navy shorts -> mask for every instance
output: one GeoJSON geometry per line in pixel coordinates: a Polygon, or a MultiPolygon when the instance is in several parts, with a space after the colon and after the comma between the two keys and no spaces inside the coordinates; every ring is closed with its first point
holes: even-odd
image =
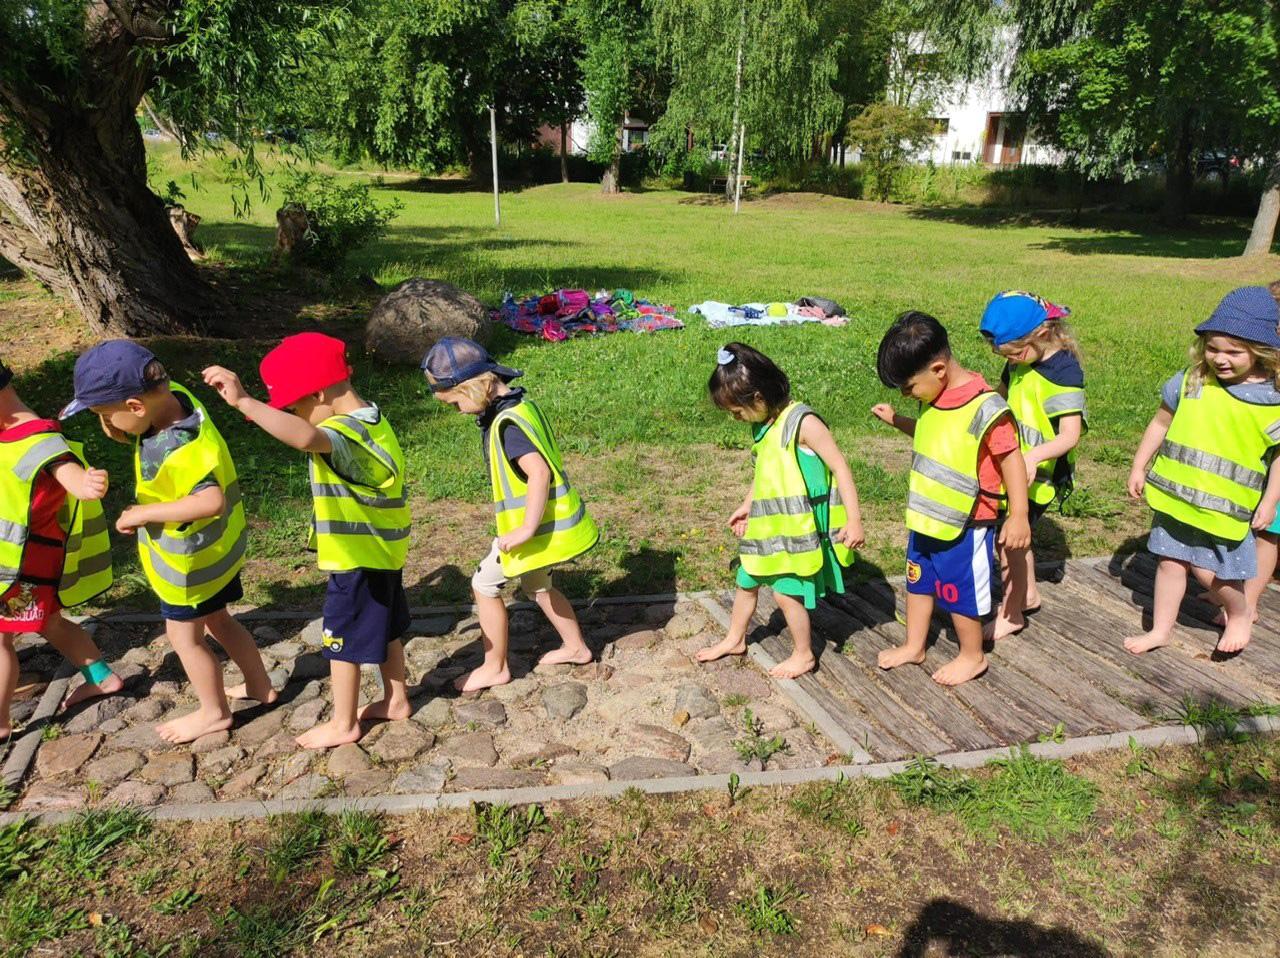
{"type": "Polygon", "coordinates": [[[167,620],[184,622],[196,620],[225,609],[228,604],[241,600],[244,594],[239,574],[237,574],[221,591],[211,598],[195,606],[172,605],[161,600],[160,604],[162,617],[167,620]]]}
{"type": "Polygon", "coordinates": [[[411,618],[400,570],[359,569],[354,571],[330,573],[323,608],[322,633],[323,653],[326,659],[362,664],[382,664],[386,661],[388,643],[400,638],[410,627],[411,618]]]}
{"type": "Polygon", "coordinates": [[[992,607],[992,573],[994,566],[994,528],[990,526],[969,526],[957,540],[945,541],[910,532],[907,550],[907,589],[908,593],[932,595],[940,609],[967,617],[977,618],[990,612],[992,607]]]}

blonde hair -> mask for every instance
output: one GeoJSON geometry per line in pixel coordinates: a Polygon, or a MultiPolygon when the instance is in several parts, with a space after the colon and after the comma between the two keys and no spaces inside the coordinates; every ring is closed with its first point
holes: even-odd
{"type": "Polygon", "coordinates": [[[1196,385],[1216,376],[1205,357],[1205,344],[1209,335],[1222,335],[1241,345],[1252,357],[1255,367],[1260,367],[1280,391],[1280,349],[1268,347],[1246,340],[1219,333],[1204,333],[1197,336],[1189,351],[1191,366],[1189,375],[1191,384],[1196,385]]]}
{"type": "Polygon", "coordinates": [[[491,400],[497,387],[503,384],[501,379],[493,371],[487,371],[460,383],[445,392],[455,392],[460,394],[477,405],[487,406],[491,400]]]}
{"type": "Polygon", "coordinates": [[[1017,351],[1033,345],[1043,354],[1052,351],[1066,351],[1078,360],[1082,359],[1080,348],[1069,327],[1060,317],[1046,320],[1025,337],[1005,344],[1002,348],[1017,351]]]}

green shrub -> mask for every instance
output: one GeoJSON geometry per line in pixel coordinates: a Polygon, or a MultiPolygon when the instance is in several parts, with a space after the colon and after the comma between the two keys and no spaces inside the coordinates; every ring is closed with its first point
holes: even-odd
{"type": "Polygon", "coordinates": [[[334,175],[295,170],[285,175],[282,185],[282,193],[286,204],[295,204],[305,209],[308,221],[307,242],[300,255],[308,264],[329,271],[338,269],[350,252],[367,244],[384,233],[387,226],[404,207],[399,200],[383,205],[375,202],[370,184],[362,182],[340,183],[334,175]]]}

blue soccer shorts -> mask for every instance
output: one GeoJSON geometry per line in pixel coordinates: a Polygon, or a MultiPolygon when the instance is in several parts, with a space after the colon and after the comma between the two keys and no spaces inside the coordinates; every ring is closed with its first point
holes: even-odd
{"type": "Polygon", "coordinates": [[[906,581],[908,593],[932,595],[940,608],[948,612],[975,618],[988,614],[992,608],[992,580],[994,566],[994,528],[990,526],[969,526],[957,540],[945,541],[911,532],[908,540],[906,581]]]}

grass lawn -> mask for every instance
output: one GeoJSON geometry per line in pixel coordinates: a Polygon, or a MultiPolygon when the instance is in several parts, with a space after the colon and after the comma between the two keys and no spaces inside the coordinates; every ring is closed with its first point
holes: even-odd
{"type": "MultiPolygon", "coordinates": [[[[541,186],[503,195],[504,226],[494,229],[489,195],[388,174],[377,193],[406,206],[386,237],[351,258],[385,287],[413,274],[446,279],[495,304],[505,289],[522,294],[558,286],[625,287],[683,310],[692,302],[768,300],[815,294],[838,299],[854,317],[849,326],[711,331],[692,316],[687,330],[646,336],[622,334],[553,345],[500,332],[493,347],[503,361],[527,371],[523,382],[546,409],[567,451],[570,471],[604,530],[600,547],[560,576],[570,594],[633,593],[726,586],[735,546],[723,522],[750,482],[747,430],[710,406],[704,391],[717,346],[731,337],[745,340],[773,356],[792,378],[794,393],[824,415],[853,464],[869,530],[865,571],[896,573],[901,566],[907,442],[868,415],[873,402],[902,399],[882,388],[874,374],[874,345],[896,312],[913,307],[932,311],[949,326],[959,357],[995,380],[1000,367],[976,332],[985,300],[1001,288],[1029,288],[1072,307],[1089,380],[1091,430],[1083,445],[1080,490],[1064,516],[1049,517],[1036,532],[1042,556],[1107,553],[1146,529],[1146,509],[1123,501],[1122,482],[1136,440],[1156,405],[1160,381],[1182,365],[1193,326],[1230,287],[1280,276],[1280,257],[1239,260],[1248,224],[1209,219],[1187,232],[1158,232],[1146,221],[1105,217],[1080,225],[984,210],[917,210],[807,195],[782,195],[746,202],[740,215],[700,195],[655,191],[605,197],[588,184],[541,186]]],[[[415,368],[376,368],[356,352],[357,385],[386,409],[408,453],[416,535],[407,580],[415,603],[465,599],[469,573],[487,546],[488,496],[474,424],[432,401],[415,368]]],[[[359,339],[360,325],[377,294],[364,289],[303,288],[268,268],[276,203],[258,200],[246,220],[233,216],[231,191],[213,162],[193,168],[162,147],[153,151],[157,182],[177,179],[190,208],[205,218],[198,234],[245,296],[288,297],[301,304],[300,321],[359,339]]],[[[314,604],[321,578],[301,546],[309,509],[304,462],[224,410],[215,410],[243,474],[252,529],[249,599],[258,603],[314,604]]],[[[27,398],[51,412],[69,395],[72,353],[86,338],[75,316],[19,281],[0,284],[0,331],[27,398]]],[[[210,361],[234,366],[257,388],[256,362],[281,330],[252,318],[218,317],[238,331],[233,341],[171,340],[154,344],[176,378],[190,384],[210,361]]],[[[114,448],[83,418],[70,428],[113,473],[112,512],[127,502],[127,450],[114,448]]],[[[127,543],[120,544],[118,603],[150,606],[127,543]]]]}
{"type": "Polygon", "coordinates": [[[255,821],[153,824],[136,811],[100,808],[57,828],[18,823],[0,828],[0,958],[30,954],[252,958],[289,955],[760,956],[1018,955],[1039,958],[1232,956],[1274,954],[1280,895],[1280,738],[1214,740],[1201,747],[1109,753],[1065,764],[1017,755],[974,774],[916,766],[887,782],[845,782],[653,798],[634,791],[616,799],[512,809],[497,806],[388,819],[355,811],[332,819],[313,813],[255,821]]]}

